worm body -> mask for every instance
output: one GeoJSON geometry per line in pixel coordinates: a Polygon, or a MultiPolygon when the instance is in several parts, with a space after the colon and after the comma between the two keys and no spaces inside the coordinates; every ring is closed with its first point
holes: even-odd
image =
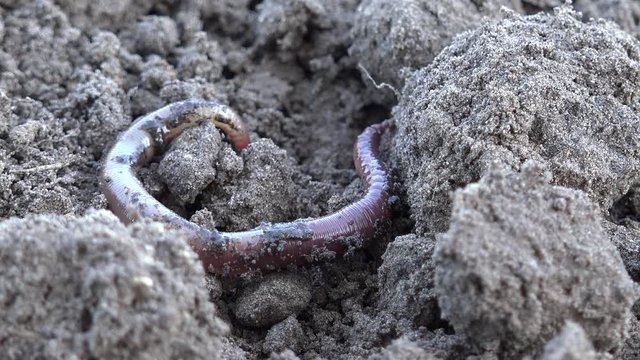
{"type": "Polygon", "coordinates": [[[190,245],[199,256],[206,270],[220,275],[233,276],[255,270],[267,270],[285,267],[291,264],[299,265],[328,253],[342,254],[349,247],[344,238],[355,237],[367,239],[373,236],[377,221],[388,219],[390,215],[388,204],[388,179],[384,168],[377,156],[382,134],[390,127],[391,121],[386,121],[369,127],[360,134],[354,147],[354,161],[358,172],[365,182],[366,194],[358,201],[332,214],[314,219],[302,219],[286,223],[264,224],[252,230],[237,232],[220,232],[216,230],[208,230],[179,216],[148,194],[136,175],[137,170],[166,148],[169,142],[187,128],[209,121],[222,130],[235,148],[240,151],[249,145],[248,132],[237,114],[228,107],[214,101],[192,99],[171,104],[138,119],[119,138],[106,156],[100,176],[100,186],[112,210],[123,222],[128,223],[146,217],[164,222],[185,232],[190,245]]]}

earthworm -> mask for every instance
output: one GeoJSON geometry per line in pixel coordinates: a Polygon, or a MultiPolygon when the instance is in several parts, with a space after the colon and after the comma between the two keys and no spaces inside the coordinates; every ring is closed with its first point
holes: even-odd
{"type": "Polygon", "coordinates": [[[236,232],[220,232],[216,230],[208,230],[183,218],[166,207],[147,192],[136,175],[138,169],[147,163],[156,155],[166,150],[168,144],[184,130],[208,121],[223,131],[236,150],[240,151],[249,145],[248,131],[238,115],[229,107],[212,100],[191,99],[167,105],[136,120],[118,139],[105,157],[99,179],[100,187],[105,196],[112,211],[126,224],[141,218],[151,218],[165,223],[172,227],[183,230],[191,247],[198,255],[206,270],[223,276],[236,276],[250,271],[267,270],[286,267],[291,264],[300,265],[313,260],[326,253],[339,255],[348,249],[347,238],[369,239],[375,234],[376,222],[390,218],[388,202],[388,179],[383,165],[377,157],[382,134],[392,125],[390,120],[366,128],[358,137],[354,147],[354,160],[357,171],[364,180],[366,193],[361,199],[331,214],[317,218],[301,219],[290,222],[273,224],[263,224],[252,230],[236,232]]]}

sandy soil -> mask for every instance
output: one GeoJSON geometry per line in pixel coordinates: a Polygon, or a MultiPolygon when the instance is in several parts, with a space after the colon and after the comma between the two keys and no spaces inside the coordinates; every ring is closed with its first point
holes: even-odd
{"type": "Polygon", "coordinates": [[[640,357],[640,287],[640,62],[640,3],[634,0],[576,0],[571,8],[556,0],[270,0],[178,1],[0,0],[0,305],[0,359],[176,359],[180,358],[225,359],[636,359],[640,357]],[[260,224],[321,215],[338,209],[362,195],[362,184],[352,165],[353,139],[367,126],[394,117],[395,129],[384,138],[383,157],[392,175],[394,220],[372,242],[337,259],[279,273],[255,274],[231,281],[206,275],[181,235],[149,220],[125,227],[109,211],[96,183],[101,156],[134,119],[167,103],[191,97],[219,99],[239,111],[251,131],[252,145],[237,154],[215,127],[206,125],[184,132],[163,156],[141,171],[140,176],[151,194],[202,226],[230,230],[250,229],[260,224]]]}

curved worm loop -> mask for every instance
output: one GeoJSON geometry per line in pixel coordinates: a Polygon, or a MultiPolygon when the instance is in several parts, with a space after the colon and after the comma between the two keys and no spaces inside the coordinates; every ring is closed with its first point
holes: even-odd
{"type": "Polygon", "coordinates": [[[330,215],[313,219],[302,219],[287,223],[265,224],[253,230],[238,232],[222,232],[208,230],[179,216],[148,194],[136,176],[137,170],[159,152],[164,151],[168,143],[186,129],[209,121],[222,130],[237,150],[243,150],[249,143],[248,132],[237,114],[230,108],[217,102],[195,99],[191,99],[168,105],[137,120],[120,137],[106,156],[100,176],[100,188],[105,195],[112,211],[126,224],[145,217],[164,222],[185,232],[190,245],[199,256],[206,270],[220,275],[235,276],[251,271],[281,268],[291,264],[300,265],[329,252],[341,254],[349,247],[344,238],[359,237],[366,240],[374,235],[377,222],[389,218],[387,173],[378,157],[381,136],[392,124],[390,120],[369,127],[360,134],[354,147],[354,161],[358,172],[365,182],[366,194],[362,199],[330,215]]]}

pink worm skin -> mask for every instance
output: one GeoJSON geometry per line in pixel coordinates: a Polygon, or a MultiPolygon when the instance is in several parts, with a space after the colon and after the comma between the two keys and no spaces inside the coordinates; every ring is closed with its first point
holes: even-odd
{"type": "Polygon", "coordinates": [[[247,147],[249,143],[248,131],[237,114],[230,108],[217,102],[198,99],[191,99],[170,104],[138,119],[119,138],[105,157],[99,179],[101,191],[105,194],[111,210],[126,224],[141,218],[151,218],[165,223],[186,233],[189,244],[199,256],[206,270],[216,274],[231,277],[252,271],[282,268],[292,264],[301,265],[329,251],[337,255],[345,252],[349,245],[345,238],[358,237],[365,240],[374,236],[377,221],[389,219],[390,215],[388,204],[388,181],[386,171],[377,156],[382,135],[392,125],[390,120],[368,127],[358,136],[354,149],[354,161],[359,175],[364,179],[366,190],[364,197],[334,213],[319,218],[301,219],[286,223],[264,224],[252,230],[237,232],[222,232],[206,229],[181,217],[163,205],[146,191],[136,175],[138,169],[166,149],[167,145],[184,130],[208,121],[223,131],[234,147],[239,151],[247,147]]]}

